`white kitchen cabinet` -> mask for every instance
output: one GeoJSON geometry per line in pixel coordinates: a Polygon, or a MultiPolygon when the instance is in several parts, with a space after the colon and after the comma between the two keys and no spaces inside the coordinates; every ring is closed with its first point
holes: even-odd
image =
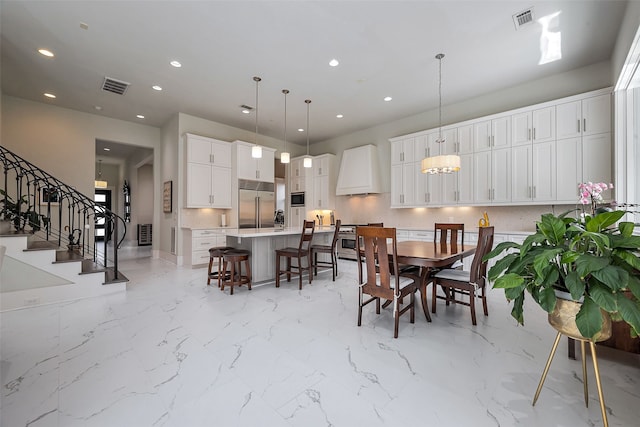
{"type": "Polygon", "coordinates": [[[516,146],[512,148],[512,178],[511,183],[512,193],[511,202],[554,202],[556,197],[555,184],[556,162],[555,147],[555,142],[543,142],[540,143],[516,146]]]}
{"type": "Polygon", "coordinates": [[[440,134],[438,128],[428,133],[415,137],[414,154],[414,158],[416,162],[420,162],[423,158],[447,154],[448,152],[455,153],[457,152],[457,129],[453,128],[454,129],[442,129],[442,136],[443,142],[439,142],[440,134]]]}
{"type": "Polygon", "coordinates": [[[397,138],[391,139],[391,165],[410,163],[414,161],[414,137],[410,137],[406,138],[397,138]]]}
{"type": "Polygon", "coordinates": [[[262,147],[262,157],[257,159],[251,156],[251,151],[254,144],[247,143],[242,141],[235,141],[234,143],[236,150],[236,158],[237,178],[256,181],[269,182],[274,183],[274,168],[275,150],[268,147],[262,147]]]}
{"type": "Polygon", "coordinates": [[[335,169],[335,154],[322,154],[324,155],[314,156],[313,161],[313,168],[314,172],[312,180],[313,180],[310,208],[317,210],[331,210],[335,209],[335,203],[336,181],[337,175],[335,169]]]}
{"type": "Polygon", "coordinates": [[[536,142],[545,142],[555,140],[555,106],[537,109],[516,114],[512,116],[512,145],[514,146],[536,142]]]}
{"type": "Polygon", "coordinates": [[[186,208],[222,208],[231,209],[232,174],[231,161],[231,143],[225,142],[186,133],[186,156],[187,160],[186,191],[186,208]]]}
{"type": "Polygon", "coordinates": [[[468,205],[473,203],[473,187],[474,183],[473,162],[473,154],[460,154],[461,164],[460,172],[452,173],[442,175],[442,205],[468,205]]]}
{"type": "Polygon", "coordinates": [[[582,141],[582,180],[586,182],[601,182],[610,183],[612,180],[612,163],[611,140],[611,134],[605,133],[595,135],[583,136],[582,141]]]}
{"type": "Polygon", "coordinates": [[[414,163],[415,171],[414,175],[416,178],[415,193],[414,200],[416,206],[442,205],[442,201],[443,175],[439,174],[425,174],[421,173],[421,163],[419,162],[414,163]]]}
{"type": "Polygon", "coordinates": [[[486,151],[482,151],[474,154],[474,203],[478,204],[507,203],[511,202],[511,148],[486,151]]]}
{"type": "MultiPolygon", "coordinates": [[[[186,257],[187,265],[195,266],[208,265],[209,261],[209,249],[213,247],[226,246],[226,235],[223,231],[214,229],[204,229],[200,230],[191,230],[190,237],[190,245],[187,243],[186,257]]],[[[217,267],[217,258],[214,262],[215,269],[217,267]]]]}
{"type": "Polygon", "coordinates": [[[504,116],[488,120],[482,121],[474,124],[474,151],[476,152],[494,149],[506,148],[511,146],[511,116],[504,116]]]}
{"type": "Polygon", "coordinates": [[[578,185],[582,180],[582,138],[577,137],[558,140],[556,143],[556,157],[557,161],[556,168],[556,202],[575,203],[578,201],[578,185]]]}
{"type": "Polygon", "coordinates": [[[415,163],[410,163],[406,164],[391,165],[391,207],[406,207],[414,205],[415,187],[415,179],[416,167],[415,163]]]}
{"type": "Polygon", "coordinates": [[[557,131],[556,135],[557,139],[561,139],[605,133],[611,133],[611,94],[605,94],[571,102],[559,104],[556,108],[556,121],[557,131]]]}
{"type": "Polygon", "coordinates": [[[289,227],[300,228],[302,230],[303,222],[306,218],[306,212],[307,212],[305,207],[293,207],[289,209],[290,214],[288,220],[289,227]]]}
{"type": "Polygon", "coordinates": [[[306,186],[312,182],[312,168],[303,168],[303,157],[298,157],[291,159],[288,172],[289,184],[289,192],[311,192],[306,186]]]}
{"type": "Polygon", "coordinates": [[[468,125],[464,126],[456,127],[457,135],[457,141],[455,151],[451,148],[453,146],[450,144],[445,144],[445,147],[447,147],[445,154],[456,154],[454,153],[462,154],[473,153],[474,148],[473,137],[474,136],[473,129],[473,125],[468,125]]]}
{"type": "Polygon", "coordinates": [[[187,162],[192,163],[196,163],[207,164],[222,167],[232,167],[231,153],[232,145],[231,143],[201,136],[186,133],[187,157],[187,162]]]}

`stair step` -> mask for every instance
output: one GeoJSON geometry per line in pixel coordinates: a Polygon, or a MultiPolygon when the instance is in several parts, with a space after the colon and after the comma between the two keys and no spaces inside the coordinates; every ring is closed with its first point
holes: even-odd
{"type": "Polygon", "coordinates": [[[52,242],[48,241],[45,241],[39,240],[37,241],[30,242],[29,241],[27,249],[23,250],[25,251],[33,251],[46,250],[50,250],[54,249],[55,250],[59,249],[58,245],[52,242]]]}
{"type": "Polygon", "coordinates": [[[83,259],[82,262],[82,270],[80,274],[87,274],[98,273],[107,271],[108,270],[104,267],[88,259],[83,259]]]}
{"type": "Polygon", "coordinates": [[[53,264],[57,263],[76,262],[86,260],[82,256],[75,252],[66,250],[57,250],[56,253],[56,260],[53,264]]]}
{"type": "Polygon", "coordinates": [[[112,267],[106,269],[105,274],[105,280],[104,285],[110,284],[121,283],[129,282],[129,279],[120,272],[118,272],[118,277],[116,280],[114,271],[112,267]]]}

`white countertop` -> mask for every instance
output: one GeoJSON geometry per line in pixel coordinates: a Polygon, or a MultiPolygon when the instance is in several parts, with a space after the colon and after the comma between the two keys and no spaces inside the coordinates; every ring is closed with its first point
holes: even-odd
{"type": "MultiPolygon", "coordinates": [[[[285,235],[299,235],[303,230],[299,227],[288,227],[286,228],[257,228],[235,229],[228,229],[225,234],[232,237],[250,238],[261,237],[269,237],[285,235]]],[[[333,233],[335,227],[329,226],[325,226],[321,227],[316,227],[313,233],[333,233]]]]}

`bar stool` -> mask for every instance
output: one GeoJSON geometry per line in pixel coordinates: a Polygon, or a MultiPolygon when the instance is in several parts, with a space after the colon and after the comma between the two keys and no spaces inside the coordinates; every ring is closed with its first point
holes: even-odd
{"type": "Polygon", "coordinates": [[[251,269],[249,260],[250,252],[251,251],[238,249],[231,249],[224,252],[223,257],[223,272],[229,270],[229,274],[222,279],[220,288],[223,292],[225,285],[230,286],[230,295],[233,295],[233,287],[246,284],[249,290],[251,290],[251,269]],[[245,266],[245,275],[242,274],[242,262],[245,266]]]}
{"type": "Polygon", "coordinates": [[[209,262],[207,278],[207,285],[210,285],[211,279],[216,279],[219,288],[222,278],[226,276],[226,271],[222,270],[223,260],[223,256],[224,252],[235,248],[221,245],[221,247],[213,247],[209,249],[210,258],[209,262]],[[218,263],[218,267],[217,271],[212,271],[213,263],[217,259],[218,263]]]}

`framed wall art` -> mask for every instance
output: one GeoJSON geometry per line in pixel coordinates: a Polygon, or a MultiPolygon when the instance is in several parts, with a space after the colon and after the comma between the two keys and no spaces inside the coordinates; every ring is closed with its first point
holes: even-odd
{"type": "Polygon", "coordinates": [[[171,213],[172,211],[172,181],[166,181],[165,183],[164,181],[163,192],[163,212],[166,213],[171,213]]]}
{"type": "Polygon", "coordinates": [[[57,189],[53,188],[43,187],[45,188],[41,188],[40,195],[40,204],[45,205],[51,203],[51,205],[58,205],[60,201],[60,194],[57,189]]]}

